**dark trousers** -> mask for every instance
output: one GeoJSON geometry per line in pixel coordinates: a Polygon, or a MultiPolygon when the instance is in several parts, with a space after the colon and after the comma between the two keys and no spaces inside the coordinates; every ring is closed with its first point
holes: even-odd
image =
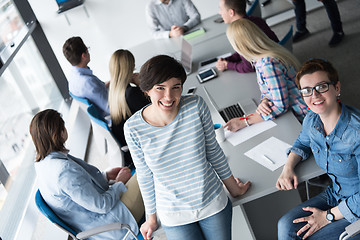
{"type": "MultiPolygon", "coordinates": [[[[323,3],[329,18],[333,32],[341,32],[343,31],[342,26],[342,24],[339,11],[337,4],[334,0],[323,0],[323,3]]],[[[303,0],[297,0],[292,2],[295,5],[296,25],[298,31],[304,31],[306,28],[306,10],[305,1],[303,0]]]]}

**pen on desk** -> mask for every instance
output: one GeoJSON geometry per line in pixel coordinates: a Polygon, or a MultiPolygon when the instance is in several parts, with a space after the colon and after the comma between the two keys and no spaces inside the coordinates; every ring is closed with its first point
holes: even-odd
{"type": "Polygon", "coordinates": [[[271,164],[275,164],[276,163],[267,156],[268,155],[262,155],[264,159],[271,163],[271,164]]]}

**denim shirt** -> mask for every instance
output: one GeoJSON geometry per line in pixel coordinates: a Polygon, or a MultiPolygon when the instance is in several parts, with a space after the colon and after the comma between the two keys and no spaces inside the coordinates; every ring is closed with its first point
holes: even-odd
{"type": "MultiPolygon", "coordinates": [[[[39,190],[47,203],[56,214],[76,231],[79,232],[103,225],[118,222],[129,224],[130,228],[136,233],[138,233],[138,227],[135,219],[125,205],[120,201],[120,197],[127,189],[123,183],[119,182],[109,186],[102,173],[95,167],[87,163],[68,154],[57,152],[52,152],[42,160],[35,163],[35,169],[37,174],[39,190]]],[[[88,238],[88,240],[119,239],[125,235],[125,230],[117,230],[103,233],[88,238]]],[[[130,235],[126,240],[131,240],[130,235]]]]}
{"type": "Polygon", "coordinates": [[[322,122],[318,114],[310,111],[305,117],[302,130],[290,151],[295,153],[302,157],[303,160],[307,159],[312,152],[318,165],[328,174],[333,183],[328,187],[327,192],[333,196],[337,201],[339,209],[343,216],[350,222],[358,220],[360,213],[360,161],[360,112],[358,109],[341,104],[342,108],[340,117],[334,129],[329,135],[325,136],[322,122]]]}

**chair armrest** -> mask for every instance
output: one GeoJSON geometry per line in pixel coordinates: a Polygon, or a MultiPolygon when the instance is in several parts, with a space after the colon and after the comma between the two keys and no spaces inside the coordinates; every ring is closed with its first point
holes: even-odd
{"type": "Polygon", "coordinates": [[[109,224],[97,227],[79,233],[75,236],[79,239],[85,239],[91,236],[99,234],[105,232],[114,230],[127,229],[128,231],[128,232],[125,237],[130,233],[132,234],[135,239],[137,239],[136,235],[133,233],[128,224],[124,224],[117,222],[115,223],[109,224]]]}
{"type": "Polygon", "coordinates": [[[346,232],[351,236],[353,236],[359,233],[360,231],[360,220],[358,220],[354,222],[346,227],[345,228],[346,232]]]}

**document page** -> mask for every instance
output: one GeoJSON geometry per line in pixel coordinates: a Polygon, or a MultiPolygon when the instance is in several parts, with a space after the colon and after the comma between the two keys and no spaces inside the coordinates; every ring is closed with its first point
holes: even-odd
{"type": "Polygon", "coordinates": [[[228,141],[234,146],[235,146],[259,134],[277,125],[276,124],[276,123],[272,121],[265,121],[250,126],[248,127],[243,128],[236,132],[225,131],[225,136],[227,141],[228,141]]]}
{"type": "Polygon", "coordinates": [[[278,139],[274,137],[271,137],[250,150],[243,154],[250,158],[272,171],[274,171],[280,167],[284,165],[287,159],[287,151],[291,146],[291,145],[278,139]]]}

